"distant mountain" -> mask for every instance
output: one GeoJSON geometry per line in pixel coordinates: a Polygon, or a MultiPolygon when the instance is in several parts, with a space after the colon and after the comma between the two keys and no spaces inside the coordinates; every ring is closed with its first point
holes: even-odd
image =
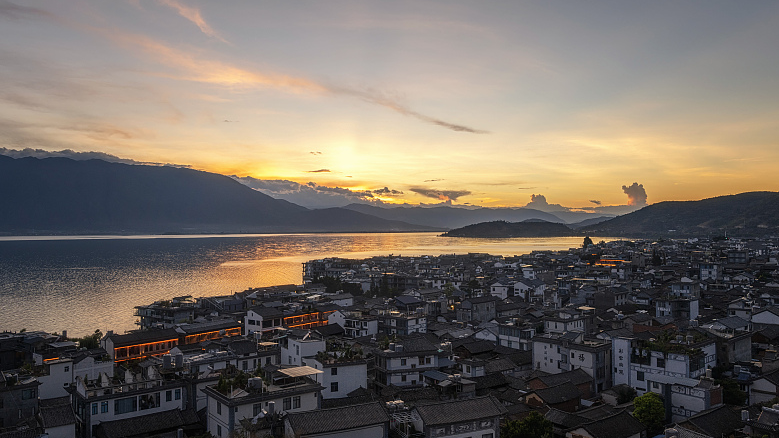
{"type": "Polygon", "coordinates": [[[447,237],[497,238],[534,237],[561,237],[578,235],[579,234],[563,224],[539,221],[532,219],[527,221],[513,223],[502,221],[496,221],[486,222],[470,225],[443,233],[442,236],[447,237]]]}
{"type": "Polygon", "coordinates": [[[725,233],[740,235],[762,235],[779,232],[779,192],[748,192],[741,194],[717,197],[696,201],[670,201],[653,204],[640,210],[593,225],[583,227],[581,231],[602,236],[631,236],[635,237],[654,236],[662,236],[721,235],[725,233]]]}
{"type": "Polygon", "coordinates": [[[373,217],[367,214],[339,208],[312,210],[281,200],[277,200],[243,185],[226,176],[188,169],[162,166],[132,165],[95,160],[77,161],[67,158],[11,158],[0,154],[0,234],[56,233],[71,234],[96,233],[210,233],[319,232],[434,231],[442,229],[415,225],[373,217]]]}
{"type": "Polygon", "coordinates": [[[477,208],[473,209],[449,206],[429,207],[413,206],[381,207],[357,203],[348,205],[344,208],[383,218],[389,220],[396,220],[435,227],[450,228],[457,228],[476,223],[501,220],[511,222],[519,222],[529,219],[538,219],[550,222],[565,222],[553,214],[537,210],[525,208],[477,208]]]}
{"type": "Polygon", "coordinates": [[[574,229],[578,229],[583,227],[600,223],[608,220],[613,218],[613,216],[600,216],[584,220],[580,222],[573,223],[569,223],[568,226],[574,229]]]}

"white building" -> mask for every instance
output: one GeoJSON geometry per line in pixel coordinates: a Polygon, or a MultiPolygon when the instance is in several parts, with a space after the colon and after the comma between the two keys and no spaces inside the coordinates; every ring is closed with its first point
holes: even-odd
{"type": "Polygon", "coordinates": [[[282,339],[281,346],[281,365],[303,366],[302,357],[315,356],[318,352],[326,350],[325,340],[317,335],[310,332],[303,336],[298,336],[290,335],[282,339]]]}
{"type": "Polygon", "coordinates": [[[596,339],[585,339],[583,333],[571,332],[563,335],[547,334],[534,337],[532,341],[532,361],[534,369],[552,374],[556,374],[577,369],[581,369],[593,378],[592,391],[598,393],[612,386],[611,362],[612,347],[611,343],[596,339]]]}
{"type": "Polygon", "coordinates": [[[283,313],[277,309],[271,307],[255,306],[247,311],[247,314],[244,320],[244,335],[250,335],[257,332],[261,333],[271,331],[282,328],[283,318],[283,313]]]}
{"type": "Polygon", "coordinates": [[[322,395],[322,399],[339,398],[344,398],[349,393],[360,388],[368,389],[367,366],[367,361],[364,359],[337,359],[331,354],[325,359],[316,356],[312,357],[302,358],[305,365],[324,372],[314,375],[314,380],[323,386],[322,395]]]}

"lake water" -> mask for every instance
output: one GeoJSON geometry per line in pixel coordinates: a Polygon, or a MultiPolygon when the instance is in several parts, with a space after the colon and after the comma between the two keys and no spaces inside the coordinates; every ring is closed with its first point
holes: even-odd
{"type": "Polygon", "coordinates": [[[151,236],[0,237],[0,330],[21,330],[69,331],[69,335],[85,335],[97,329],[121,332],[135,328],[134,306],[182,295],[203,296],[224,295],[254,287],[302,283],[302,263],[312,259],[336,256],[362,258],[380,255],[433,255],[478,252],[500,255],[521,255],[536,250],[557,250],[580,246],[582,237],[551,238],[481,239],[438,237],[436,233],[380,233],[376,234],[297,234],[275,235],[151,236]]]}

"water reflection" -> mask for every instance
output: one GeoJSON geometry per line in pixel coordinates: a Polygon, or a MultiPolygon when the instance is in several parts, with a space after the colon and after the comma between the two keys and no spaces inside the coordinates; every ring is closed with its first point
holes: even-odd
{"type": "Polygon", "coordinates": [[[279,284],[299,284],[302,279],[302,263],[310,259],[333,256],[360,258],[382,255],[432,255],[477,252],[506,255],[524,254],[536,250],[564,249],[581,245],[581,238],[524,239],[488,239],[442,238],[433,233],[388,233],[384,234],[308,234],[221,236],[126,236],[118,237],[90,236],[82,238],[62,237],[0,238],[0,330],[66,330],[75,335],[89,334],[96,329],[122,331],[135,328],[134,306],[181,295],[206,296],[227,294],[255,287],[279,284]]]}

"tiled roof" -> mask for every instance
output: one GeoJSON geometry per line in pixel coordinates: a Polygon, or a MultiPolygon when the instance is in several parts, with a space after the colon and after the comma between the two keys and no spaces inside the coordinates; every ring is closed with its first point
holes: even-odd
{"type": "Polygon", "coordinates": [[[552,387],[568,381],[577,386],[584,383],[590,383],[593,379],[585,371],[578,367],[577,369],[563,373],[537,377],[537,379],[546,385],[546,387],[552,387]]]}
{"type": "Polygon", "coordinates": [[[76,418],[70,400],[70,395],[52,399],[44,399],[40,400],[40,416],[43,428],[50,428],[72,424],[76,424],[76,418]]]}
{"type": "Polygon", "coordinates": [[[535,390],[534,392],[547,404],[556,404],[566,402],[581,397],[581,393],[577,387],[573,385],[570,381],[566,380],[566,381],[553,387],[535,390]]]}
{"type": "Polygon", "coordinates": [[[286,419],[296,434],[300,435],[335,432],[381,424],[389,421],[389,417],[379,401],[365,404],[298,413],[290,413],[286,419]]]}
{"type": "Polygon", "coordinates": [[[159,432],[163,432],[183,427],[199,425],[199,420],[195,410],[187,410],[183,411],[176,409],[120,420],[101,422],[97,427],[94,435],[98,438],[123,438],[131,436],[149,436],[159,432]]]}
{"type": "Polygon", "coordinates": [[[118,347],[143,343],[155,342],[167,340],[178,340],[179,334],[175,329],[164,329],[160,330],[151,330],[125,334],[113,334],[108,337],[112,340],[114,347],[118,347]]]}
{"type": "Polygon", "coordinates": [[[689,423],[693,424],[700,430],[714,437],[723,436],[728,436],[732,434],[734,430],[743,428],[743,423],[739,415],[724,405],[723,406],[698,413],[680,424],[689,423]]]}
{"type": "Polygon", "coordinates": [[[644,425],[626,411],[623,410],[615,415],[586,424],[581,427],[588,431],[593,438],[627,438],[639,434],[647,428],[644,425]]]}
{"type": "Polygon", "coordinates": [[[458,423],[501,416],[505,415],[507,411],[505,407],[496,399],[492,396],[486,396],[463,400],[447,401],[422,405],[418,405],[414,408],[426,426],[444,425],[454,423],[458,423]]]}

